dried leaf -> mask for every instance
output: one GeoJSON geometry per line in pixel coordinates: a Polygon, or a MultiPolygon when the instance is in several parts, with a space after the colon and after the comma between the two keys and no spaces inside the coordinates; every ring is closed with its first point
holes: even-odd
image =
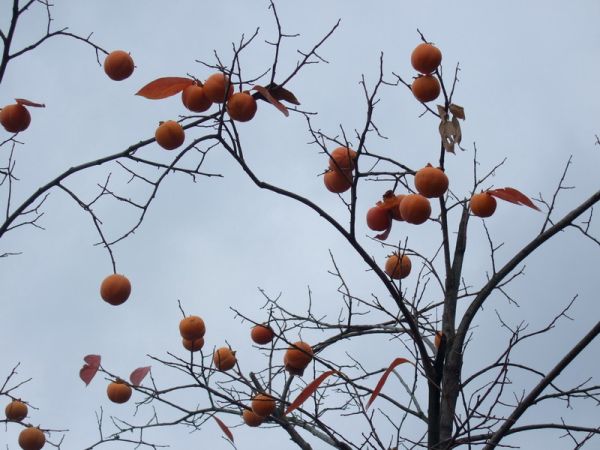
{"type": "Polygon", "coordinates": [[[331,370],[323,373],[309,384],[303,390],[293,402],[289,405],[284,414],[287,414],[301,406],[317,389],[324,380],[331,375],[339,372],[331,370]]]}
{"type": "Polygon", "coordinates": [[[375,238],[382,241],[387,239],[388,238],[392,228],[393,221],[391,221],[387,229],[385,230],[381,233],[375,236],[375,238]]]}
{"type": "Polygon", "coordinates": [[[45,104],[44,104],[33,102],[29,100],[20,98],[16,98],[15,100],[17,104],[24,105],[22,106],[39,107],[45,107],[45,104]]]}
{"type": "Polygon", "coordinates": [[[450,122],[446,119],[442,119],[439,126],[439,130],[443,145],[445,150],[449,152],[454,153],[454,148],[455,144],[459,144],[462,136],[459,122],[454,116],[450,122]]]}
{"type": "Polygon", "coordinates": [[[276,85],[269,85],[268,90],[273,97],[278,100],[283,100],[295,105],[300,105],[300,103],[292,92],[280,86],[276,85]]]}
{"type": "Polygon", "coordinates": [[[445,110],[444,106],[440,105],[436,105],[437,107],[438,113],[441,119],[447,118],[447,114],[445,110]]]}
{"type": "Polygon", "coordinates": [[[163,99],[174,95],[182,91],[187,87],[196,83],[192,79],[180,77],[162,77],[164,78],[159,78],[149,83],[140,89],[136,94],[137,95],[150,99],[163,99]]]}
{"type": "Polygon", "coordinates": [[[232,433],[222,420],[215,416],[213,416],[213,417],[219,426],[226,436],[232,443],[234,442],[234,438],[232,433]]]}
{"type": "Polygon", "coordinates": [[[287,108],[270,94],[270,92],[264,87],[256,84],[253,88],[260,94],[269,102],[272,104],[286,116],[289,116],[289,112],[287,108]]]}
{"type": "Polygon", "coordinates": [[[396,367],[401,364],[406,363],[411,361],[404,358],[396,358],[390,365],[386,370],[379,381],[370,398],[366,406],[367,410],[379,394],[383,387],[389,375],[394,369],[396,367]]]}
{"type": "Polygon", "coordinates": [[[92,380],[96,374],[100,366],[101,360],[101,355],[88,355],[84,357],[85,363],[81,369],[79,374],[81,378],[87,386],[92,380]]]}
{"type": "Polygon", "coordinates": [[[465,117],[464,108],[460,106],[454,104],[450,104],[449,109],[453,116],[458,118],[459,119],[465,120],[465,117]]]}
{"type": "Polygon", "coordinates": [[[147,366],[145,367],[141,367],[134,370],[130,375],[130,380],[132,385],[135,386],[139,386],[145,377],[149,372],[151,368],[151,366],[147,366]]]}
{"type": "Polygon", "coordinates": [[[540,209],[525,195],[516,189],[510,187],[502,188],[486,191],[491,195],[498,198],[515,204],[527,206],[533,209],[540,211],[540,209]]]}

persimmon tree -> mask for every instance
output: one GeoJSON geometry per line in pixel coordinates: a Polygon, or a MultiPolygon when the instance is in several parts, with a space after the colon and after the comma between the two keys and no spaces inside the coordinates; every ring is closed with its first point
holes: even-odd
{"type": "MultiPolygon", "coordinates": [[[[479,446],[489,449],[503,444],[508,436],[535,430],[560,430],[578,449],[588,442],[597,442],[598,426],[563,421],[560,410],[549,420],[524,415],[539,405],[599,403],[600,387],[590,372],[567,386],[558,378],[600,333],[600,322],[577,336],[568,336],[568,351],[553,354],[552,368],[546,371],[513,359],[523,346],[548,333],[567,317],[578,296],[565,300],[546,324],[536,329],[513,324],[498,313],[499,327],[508,333],[507,345],[488,353],[485,361],[468,361],[470,339],[475,339],[475,320],[491,311],[486,306],[500,296],[515,304],[507,288],[524,275],[523,265],[533,253],[564,230],[575,233],[596,248],[600,242],[594,232],[593,207],[600,199],[598,190],[564,214],[556,213],[571,162],[567,163],[554,191],[534,197],[521,192],[518,179],[508,186],[493,186],[491,176],[505,169],[503,161],[489,168],[480,167],[476,145],[467,146],[461,141],[467,113],[460,98],[459,64],[437,60],[426,35],[419,33],[412,64],[416,72],[400,74],[386,69],[386,59],[381,55],[376,79],[360,79],[365,111],[361,127],[349,132],[343,123],[335,130],[324,130],[309,105],[301,104],[302,78],[307,68],[336,58],[323,56],[339,22],[307,48],[297,50],[298,59],[290,65],[282,56],[292,35],[286,31],[274,3],[270,4],[276,38],[260,43],[260,32],[241,36],[227,55],[216,53],[197,75],[175,76],[170,73],[139,87],[137,94],[148,102],[148,108],[160,108],[161,100],[183,94],[181,116],[160,125],[154,137],[149,137],[109,155],[69,168],[17,202],[13,199],[17,178],[14,162],[21,144],[20,134],[7,133],[1,142],[5,216],[0,228],[0,238],[25,226],[39,227],[47,197],[53,191],[64,194],[88,215],[115,273],[118,269],[114,249],[125,239],[139,233],[160,187],[170,176],[183,175],[195,179],[223,176],[210,170],[209,155],[225,154],[256,188],[297,203],[316,214],[341,237],[356,257],[354,262],[370,273],[371,295],[357,294],[332,253],[331,264],[342,305],[337,315],[321,316],[309,292],[306,306],[292,308],[263,289],[264,307],[254,315],[233,307],[232,314],[251,332],[264,365],[258,370],[246,367],[235,346],[203,324],[201,306],[180,302],[182,352],[148,356],[148,366],[131,367],[131,374],[118,373],[110,367],[110,355],[85,354],[80,376],[85,383],[101,383],[99,373],[110,379],[109,397],[117,403],[135,402],[136,411],[150,411],[149,420],[97,416],[99,434],[86,448],[100,448],[119,442],[122,446],[159,448],[152,429],[178,427],[200,432],[216,424],[235,447],[235,425],[259,426],[258,435],[280,428],[298,448],[377,449],[419,448],[442,449],[479,446]],[[319,195],[304,195],[268,181],[247,155],[245,132],[239,122],[250,122],[268,107],[281,112],[279,127],[285,127],[286,116],[303,119],[315,153],[323,154],[323,166],[313,169],[325,180],[319,195]],[[440,137],[439,147],[427,151],[421,166],[412,167],[400,156],[379,152],[376,143],[386,135],[375,119],[383,94],[395,90],[408,102],[422,101],[423,116],[431,119],[431,131],[440,137]],[[541,229],[513,254],[499,256],[500,243],[487,224],[496,218],[495,204],[503,209],[526,208],[541,229]],[[94,195],[77,192],[68,182],[96,167],[106,165],[130,178],[131,185],[147,189],[140,200],[114,186],[108,174],[94,195]],[[489,244],[489,259],[481,269],[486,277],[470,280],[465,268],[471,235],[482,235],[489,244]],[[133,224],[108,232],[106,224],[119,219],[100,216],[103,202],[118,202],[135,212],[133,224]],[[363,341],[388,358],[384,367],[354,358],[351,351],[363,341]],[[270,65],[246,68],[244,54],[261,45],[271,56],[270,65]],[[427,225],[431,244],[426,251],[413,244],[410,232],[427,225]],[[321,206],[321,196],[337,196],[343,212],[334,214],[321,206]],[[369,200],[360,193],[373,184],[380,190],[378,198],[369,200]],[[167,380],[153,374],[151,367],[162,367],[176,374],[167,380]],[[463,159],[462,171],[447,170],[449,158],[463,159]],[[522,392],[511,388],[513,378],[526,379],[522,392]],[[466,191],[454,180],[472,178],[466,191]],[[373,231],[364,236],[364,223],[373,231]],[[157,143],[165,150],[157,156],[157,143]]],[[[4,45],[0,82],[11,60],[34,50],[50,38],[64,36],[89,46],[101,64],[108,52],[87,37],[51,29],[51,5],[43,1],[14,2],[9,28],[0,34],[4,45]],[[16,50],[11,41],[21,18],[33,6],[47,9],[49,27],[38,41],[16,50]]],[[[117,308],[128,299],[130,286],[102,284],[102,297],[117,308]]],[[[15,400],[12,370],[0,394],[15,400]]],[[[25,108],[39,106],[38,99],[16,100],[25,108]]],[[[121,72],[106,71],[113,80],[122,79],[121,72]]],[[[3,250],[4,258],[14,257],[13,251],[3,250]]],[[[50,436],[61,431],[41,428],[50,436]]],[[[61,447],[60,437],[48,443],[61,447]]]]}

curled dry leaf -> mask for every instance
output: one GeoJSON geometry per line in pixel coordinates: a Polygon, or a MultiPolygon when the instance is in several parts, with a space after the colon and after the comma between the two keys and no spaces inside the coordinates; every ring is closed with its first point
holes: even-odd
{"type": "Polygon", "coordinates": [[[279,100],[283,100],[295,105],[300,105],[300,103],[292,92],[274,83],[267,85],[266,88],[275,99],[279,100]]]}
{"type": "Polygon", "coordinates": [[[256,85],[252,88],[255,90],[265,99],[273,105],[279,110],[287,117],[289,116],[289,112],[287,108],[280,102],[272,96],[268,89],[260,85],[256,85]]]}
{"type": "Polygon", "coordinates": [[[226,426],[224,422],[214,415],[213,417],[219,426],[226,436],[232,443],[234,442],[234,438],[232,433],[230,429],[226,426]]]}
{"type": "Polygon", "coordinates": [[[192,79],[181,77],[163,77],[150,82],[139,90],[136,94],[137,95],[150,99],[163,99],[174,95],[181,92],[187,87],[194,84],[196,82],[192,79]]]}
{"type": "Polygon", "coordinates": [[[498,198],[515,204],[527,206],[540,212],[540,210],[527,196],[516,189],[510,187],[501,188],[487,191],[490,195],[498,198]]]}
{"type": "Polygon", "coordinates": [[[87,387],[92,380],[96,374],[100,366],[101,360],[101,355],[88,355],[84,357],[85,364],[80,370],[80,377],[87,387]]]}
{"type": "Polygon", "coordinates": [[[147,366],[145,367],[141,367],[134,370],[130,375],[130,380],[132,385],[135,386],[139,386],[145,377],[149,372],[151,368],[151,366],[147,366]]]}
{"type": "Polygon", "coordinates": [[[330,370],[323,373],[304,388],[302,392],[298,396],[288,407],[284,413],[287,414],[301,406],[318,388],[325,379],[331,375],[339,372],[334,370],[330,370]]]}
{"type": "Polygon", "coordinates": [[[455,153],[454,148],[455,144],[460,147],[460,143],[462,139],[462,134],[460,126],[458,119],[454,116],[449,122],[446,117],[443,117],[441,122],[439,126],[439,130],[442,141],[444,148],[447,152],[455,153]]]}
{"type": "Polygon", "coordinates": [[[465,120],[465,117],[464,108],[460,106],[454,104],[450,104],[449,107],[450,112],[454,115],[453,116],[458,118],[459,119],[465,120]]]}
{"type": "Polygon", "coordinates": [[[17,104],[23,105],[24,106],[37,107],[41,107],[41,108],[45,107],[45,104],[44,104],[33,102],[29,100],[20,98],[16,98],[15,100],[17,104]]]}
{"type": "Polygon", "coordinates": [[[367,404],[365,409],[368,409],[373,402],[381,391],[390,373],[399,365],[404,363],[411,362],[404,358],[396,358],[385,371],[375,388],[367,404]]]}

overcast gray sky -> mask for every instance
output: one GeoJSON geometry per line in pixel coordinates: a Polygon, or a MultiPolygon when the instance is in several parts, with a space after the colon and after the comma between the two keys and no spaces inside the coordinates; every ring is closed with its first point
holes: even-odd
{"type": "MultiPolygon", "coordinates": [[[[235,318],[231,306],[259,321],[266,318],[259,286],[272,295],[281,294],[284,306],[303,313],[310,288],[315,309],[334,318],[342,304],[331,269],[330,250],[356,295],[384,294],[375,277],[326,222],[303,206],[256,189],[223,151],[212,151],[204,170],[225,175],[224,179],[174,176],[163,184],[139,231],[114,247],[118,271],[130,277],[134,293],[126,304],[112,308],[98,297],[99,282],[113,270],[106,252],[99,246],[92,222],[64,193],[54,192],[45,204],[41,230],[22,228],[4,236],[0,250],[23,254],[0,260],[3,312],[0,317],[1,377],[20,361],[19,380],[34,378],[19,393],[39,409],[29,414],[32,423],[51,428],[69,428],[63,448],[82,448],[97,440],[96,410],[131,420],[134,404],[112,405],[105,396],[106,383],[100,376],[87,387],[77,378],[84,354],[101,354],[105,367],[126,377],[135,367],[152,364],[145,355],[185,354],[180,344],[178,299],[188,313],[201,315],[207,323],[207,348],[230,343],[246,371],[258,370],[266,361],[249,343],[249,325],[235,318]]],[[[289,85],[307,111],[316,111],[315,127],[335,136],[343,125],[355,145],[353,130],[362,128],[366,105],[359,82],[363,74],[370,87],[376,81],[381,51],[386,79],[393,80],[392,72],[411,80],[410,52],[419,42],[418,28],[443,51],[443,73],[448,81],[457,63],[461,68],[454,102],[464,106],[463,143],[467,151],[447,156],[447,170],[454,192],[465,197],[472,183],[473,142],[477,144],[481,172],[508,158],[488,184],[497,187],[514,186],[532,197],[551,195],[571,154],[574,160],[566,182],[577,189],[562,191],[557,211],[563,214],[597,190],[600,147],[594,145],[600,114],[598,1],[410,2],[314,1],[277,3],[284,31],[301,36],[285,41],[279,71],[287,76],[303,50],[309,49],[341,18],[341,25],[319,53],[328,63],[306,67],[289,85]]],[[[272,48],[264,42],[276,37],[274,22],[266,1],[197,2],[61,0],[53,8],[54,27],[89,35],[104,48],[130,51],[138,68],[130,78],[119,83],[108,80],[89,46],[59,37],[11,63],[0,89],[0,104],[9,104],[18,96],[47,104],[45,109],[33,109],[31,128],[22,134],[16,156],[18,183],[14,188],[13,205],[71,166],[117,152],[153,135],[157,123],[186,113],[177,97],[153,102],[132,94],[156,77],[192,74],[202,80],[213,72],[194,60],[214,63],[214,51],[230,62],[232,43],[260,28],[258,37],[241,61],[245,76],[257,76],[271,66],[272,48]]],[[[477,320],[466,371],[492,359],[507,341],[495,314],[496,309],[516,324],[522,320],[541,327],[576,294],[580,296],[567,321],[517,355],[544,371],[598,320],[599,250],[574,231],[567,231],[530,257],[523,277],[508,289],[520,304],[518,308],[495,296],[477,320]]],[[[346,210],[338,198],[324,189],[320,176],[328,162],[311,141],[304,119],[295,113],[287,118],[263,102],[254,121],[239,126],[249,164],[266,180],[307,196],[342,221],[346,210]]],[[[386,140],[371,135],[368,146],[415,169],[438,159],[437,123],[403,86],[383,88],[374,118],[386,140]]],[[[505,243],[496,257],[503,262],[539,231],[544,215],[502,202],[487,226],[497,242],[505,243]]],[[[176,449],[230,447],[215,424],[210,422],[191,436],[184,428],[157,429],[151,437],[176,449]]],[[[115,164],[95,169],[66,183],[89,200],[110,171],[121,196],[143,199],[147,188],[131,183],[115,164]]],[[[485,281],[490,256],[481,220],[472,220],[465,276],[474,287],[485,281]]],[[[371,340],[343,347],[374,370],[387,366],[403,349],[392,342],[379,343],[382,351],[373,353],[371,340]]],[[[260,438],[281,449],[294,448],[280,429],[233,428],[238,449],[253,449],[260,438]]],[[[410,246],[427,252],[436,250],[430,236],[439,230],[432,222],[418,228],[394,227],[391,240],[399,241],[409,234],[410,246]]],[[[107,232],[114,237],[136,220],[130,209],[109,201],[100,208],[107,232]]],[[[15,37],[17,47],[38,38],[45,28],[45,10],[27,15],[15,37]]],[[[598,376],[598,343],[593,343],[564,377],[598,376]]],[[[507,442],[526,448],[563,448],[558,433],[532,433],[507,442]]],[[[361,217],[389,186],[366,182],[358,200],[361,217]]],[[[362,243],[375,258],[384,259],[389,250],[368,239],[372,234],[362,222],[357,226],[362,243]]],[[[182,381],[178,375],[152,363],[155,380],[163,387],[182,381]]],[[[18,426],[10,425],[0,433],[1,446],[16,450],[18,426]]],[[[573,409],[583,425],[598,426],[597,410],[573,409]]],[[[6,29],[11,1],[0,0],[0,27],[6,29]]],[[[167,160],[170,156],[153,143],[143,153],[167,160]]],[[[327,337],[326,333],[306,333],[303,337],[315,343],[327,337]]],[[[227,415],[221,418],[232,427],[241,421],[227,415]]],[[[543,412],[556,422],[562,413],[547,410],[543,412]]],[[[514,379],[517,392],[531,386],[514,379]]],[[[148,410],[132,420],[142,423],[148,410]]],[[[406,281],[410,292],[417,278],[406,281]]],[[[100,448],[126,448],[108,443],[100,448]]]]}

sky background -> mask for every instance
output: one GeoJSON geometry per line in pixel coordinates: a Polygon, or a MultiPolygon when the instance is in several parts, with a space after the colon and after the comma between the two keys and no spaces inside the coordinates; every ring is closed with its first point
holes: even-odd
{"type": "MultiPolygon", "coordinates": [[[[385,295],[374,276],[329,225],[307,207],[256,189],[223,150],[211,151],[204,170],[225,175],[223,179],[172,176],[163,184],[138,233],[114,247],[118,271],[129,277],[134,288],[129,302],[114,308],[99,299],[99,284],[113,270],[89,217],[61,192],[54,191],[45,204],[41,230],[22,228],[7,234],[0,244],[0,252],[23,252],[0,260],[2,377],[19,361],[19,381],[32,377],[19,394],[39,409],[30,413],[30,422],[50,428],[69,428],[62,448],[84,448],[97,440],[96,410],[131,420],[135,404],[113,405],[105,396],[106,381],[99,376],[86,388],[78,377],[84,354],[100,354],[107,369],[126,377],[134,368],[151,364],[146,355],[164,356],[169,350],[185,358],[178,332],[179,300],[187,313],[201,315],[207,323],[207,348],[231,344],[245,372],[262,368],[266,360],[249,342],[250,325],[236,317],[230,306],[258,321],[267,319],[260,287],[294,311],[305,312],[310,288],[315,310],[334,319],[343,303],[332,271],[331,252],[355,295],[385,295]]],[[[593,1],[418,2],[307,1],[276,4],[285,33],[301,35],[283,42],[279,71],[285,77],[295,66],[299,50],[308,50],[341,18],[340,27],[318,53],[330,63],[308,66],[288,85],[307,111],[315,111],[314,126],[333,136],[343,127],[355,145],[354,130],[363,127],[366,103],[359,82],[363,74],[370,88],[376,80],[381,51],[386,79],[393,82],[392,72],[411,80],[410,52],[419,42],[418,28],[442,50],[445,81],[461,63],[455,102],[464,107],[463,152],[447,156],[446,170],[453,191],[463,198],[472,186],[473,142],[477,145],[481,174],[507,158],[486,187],[512,186],[533,197],[551,197],[570,154],[574,159],[565,183],[576,188],[560,192],[557,218],[598,190],[599,146],[594,145],[600,114],[599,93],[600,3],[593,1]]],[[[19,97],[45,103],[47,108],[32,110],[32,122],[16,154],[18,184],[13,188],[13,206],[29,196],[35,189],[71,166],[112,154],[153,135],[157,123],[186,113],[178,97],[155,102],[132,95],[156,77],[193,75],[203,80],[213,72],[195,61],[215,62],[213,50],[230,62],[232,43],[260,28],[258,36],[241,60],[245,76],[257,76],[271,66],[272,48],[264,42],[277,36],[273,18],[266,1],[194,2],[62,0],[53,7],[53,27],[92,37],[102,48],[129,50],[137,66],[133,75],[122,83],[108,80],[90,47],[59,36],[10,64],[0,89],[0,104],[9,104],[19,97]]],[[[499,326],[496,311],[514,325],[524,321],[534,328],[544,326],[576,293],[580,295],[567,320],[561,321],[555,330],[516,352],[515,358],[546,372],[597,321],[600,255],[596,247],[574,230],[562,233],[529,258],[524,273],[508,290],[520,306],[510,305],[502,296],[493,296],[475,322],[465,373],[493,359],[505,346],[509,334],[499,326]]],[[[307,196],[341,221],[345,218],[344,203],[325,189],[320,176],[328,160],[311,141],[304,119],[296,113],[287,118],[266,103],[261,103],[255,120],[239,126],[248,162],[262,179],[307,196]]],[[[368,147],[417,169],[438,159],[437,118],[427,114],[404,86],[382,88],[374,118],[385,139],[370,135],[368,147]]],[[[505,242],[496,257],[502,264],[540,231],[544,215],[500,201],[496,214],[486,222],[496,243],[505,242]]],[[[143,200],[147,187],[128,181],[115,163],[80,174],[66,184],[89,201],[109,172],[120,195],[143,200]]],[[[327,357],[343,359],[345,350],[374,370],[385,367],[404,350],[397,343],[364,339],[330,351],[327,357]]],[[[164,428],[151,437],[174,448],[231,448],[212,421],[191,435],[184,428],[164,428]]],[[[465,277],[473,287],[482,285],[490,268],[489,250],[481,220],[471,220],[465,277]]],[[[438,227],[431,222],[419,227],[395,224],[390,241],[409,239],[409,245],[430,255],[436,247],[438,227]]],[[[260,438],[281,449],[295,448],[280,429],[233,428],[238,449],[253,449],[260,438]]],[[[109,236],[124,232],[135,218],[130,208],[107,201],[99,209],[109,236]]],[[[594,342],[560,378],[566,382],[598,375],[598,342],[594,342]]],[[[37,8],[23,18],[15,38],[16,49],[37,39],[45,28],[45,10],[37,8]]],[[[528,448],[566,448],[570,443],[556,440],[561,433],[528,433],[507,441],[528,448]]],[[[357,200],[360,218],[391,185],[365,182],[357,200]]],[[[389,250],[368,238],[373,235],[362,221],[357,225],[361,242],[373,257],[383,261],[389,250]]],[[[598,426],[596,409],[578,405],[565,416],[584,425],[598,426]]],[[[162,387],[174,384],[181,379],[154,362],[152,372],[162,387]]],[[[16,449],[18,426],[10,425],[0,432],[1,448],[16,449]]],[[[173,155],[152,144],[142,154],[166,162],[173,155]]],[[[10,1],[0,0],[0,26],[6,30],[10,1]]],[[[563,411],[547,408],[537,413],[557,422],[563,411]]],[[[514,378],[516,393],[532,387],[528,378],[514,378]]],[[[325,333],[302,333],[302,337],[314,343],[327,337],[325,333]]],[[[241,421],[226,415],[222,419],[232,427],[241,421]]],[[[395,379],[385,389],[401,389],[395,379]]],[[[405,283],[410,293],[417,280],[405,283]]],[[[100,448],[127,448],[108,443],[100,448]]]]}

